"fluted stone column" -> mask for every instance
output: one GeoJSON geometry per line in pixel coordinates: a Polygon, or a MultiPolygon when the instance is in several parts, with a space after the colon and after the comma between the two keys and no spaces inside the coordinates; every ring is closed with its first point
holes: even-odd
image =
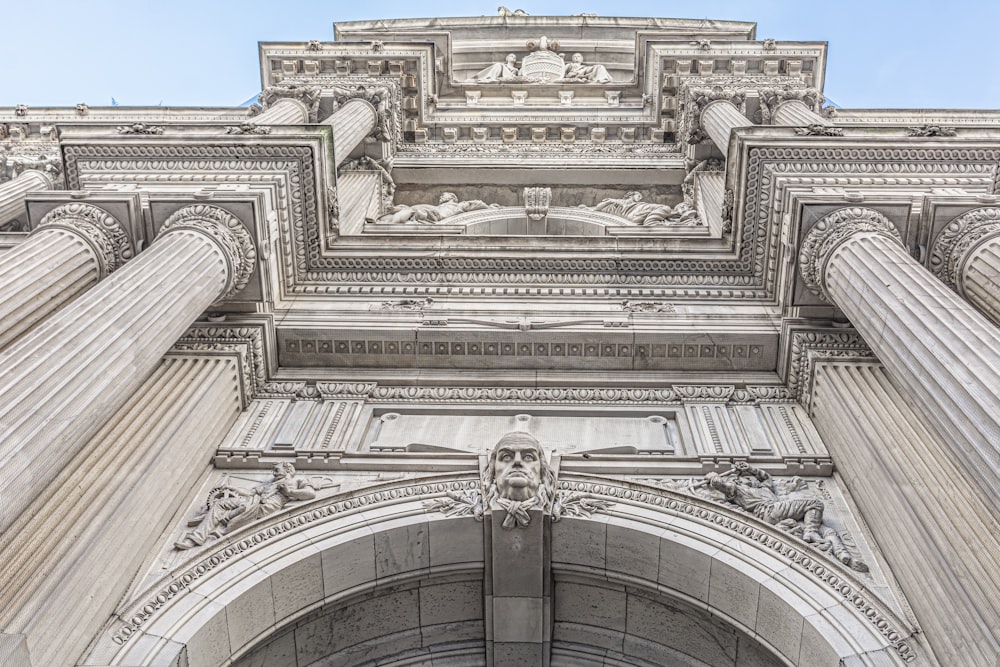
{"type": "Polygon", "coordinates": [[[1000,651],[1000,513],[969,480],[961,462],[951,455],[947,444],[929,425],[927,412],[915,408],[895,387],[884,367],[873,363],[861,364],[834,361],[817,363],[810,413],[842,477],[914,611],[941,665],[991,665],[1000,651]]]}
{"type": "Polygon", "coordinates": [[[830,121],[812,110],[803,101],[794,99],[782,102],[775,109],[772,115],[772,124],[786,126],[833,125],[830,121]]]}
{"type": "Polygon", "coordinates": [[[726,100],[714,100],[706,105],[700,116],[700,123],[703,130],[708,135],[723,154],[727,158],[729,141],[732,130],[739,127],[747,127],[753,124],[741,113],[733,103],[726,100]]]}
{"type": "Polygon", "coordinates": [[[309,110],[303,102],[292,98],[281,98],[274,102],[263,112],[249,119],[248,123],[255,125],[291,125],[307,123],[309,118],[309,110]]]}
{"type": "Polygon", "coordinates": [[[957,217],[938,236],[932,248],[930,265],[933,272],[994,322],[1000,325],[1000,208],[988,207],[973,210],[957,217]]]}
{"type": "Polygon", "coordinates": [[[39,226],[25,241],[15,247],[0,259],[0,349],[112,272],[133,256],[133,246],[124,228],[116,218],[102,209],[85,203],[70,203],[55,208],[44,217],[39,226]]]}
{"type": "Polygon", "coordinates": [[[177,513],[186,505],[211,468],[212,456],[241,410],[239,371],[235,355],[196,356],[168,356],[158,363],[152,373],[65,466],[48,486],[38,485],[28,510],[0,538],[0,658],[0,665],[72,665],[114,611],[165,530],[176,523],[177,513]],[[11,645],[19,638],[32,662],[11,660],[14,651],[4,645],[3,634],[11,645]]]}
{"type": "Polygon", "coordinates": [[[333,142],[336,166],[338,166],[350,155],[354,148],[375,130],[378,118],[377,110],[367,101],[355,98],[344,102],[337,111],[326,118],[321,123],[332,126],[333,134],[333,142]]]}
{"type": "Polygon", "coordinates": [[[37,170],[26,170],[16,177],[0,186],[0,225],[5,224],[16,218],[24,212],[24,199],[27,192],[49,190],[54,187],[54,181],[49,175],[37,170]]]}
{"type": "Polygon", "coordinates": [[[1000,330],[914,260],[901,245],[896,228],[879,212],[862,208],[846,208],[835,211],[817,222],[804,240],[800,254],[800,268],[806,284],[844,312],[887,369],[901,391],[914,402],[947,442],[950,456],[996,507],[1000,507],[1000,360],[1000,330]]]}
{"type": "Polygon", "coordinates": [[[200,205],[185,207],[169,218],[151,248],[0,353],[0,495],[0,532],[10,526],[37,493],[132,394],[185,329],[213,302],[245,285],[255,263],[255,248],[248,232],[234,216],[216,206],[200,205]]]}

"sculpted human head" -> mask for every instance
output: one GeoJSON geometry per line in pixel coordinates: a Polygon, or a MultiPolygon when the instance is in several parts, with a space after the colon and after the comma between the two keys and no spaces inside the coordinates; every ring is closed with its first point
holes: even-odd
{"type": "Polygon", "coordinates": [[[454,202],[458,202],[458,197],[453,193],[449,192],[445,192],[441,194],[439,199],[439,203],[454,202]]]}
{"type": "Polygon", "coordinates": [[[286,462],[278,462],[280,463],[275,463],[272,469],[273,477],[277,480],[294,477],[296,472],[293,464],[286,462]]]}
{"type": "Polygon", "coordinates": [[[528,433],[514,432],[504,435],[497,443],[492,454],[490,464],[498,494],[507,500],[526,501],[537,494],[547,467],[544,461],[541,447],[538,441],[528,433]]]}
{"type": "Polygon", "coordinates": [[[583,57],[581,53],[574,53],[571,58],[573,63],[577,63],[578,64],[583,62],[583,57]]]}
{"type": "Polygon", "coordinates": [[[512,65],[516,62],[517,57],[515,53],[511,53],[506,56],[505,60],[507,64],[512,65]]]}

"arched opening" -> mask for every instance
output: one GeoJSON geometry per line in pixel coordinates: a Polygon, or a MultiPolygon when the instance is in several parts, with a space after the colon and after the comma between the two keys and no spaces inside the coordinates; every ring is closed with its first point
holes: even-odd
{"type": "MultiPolygon", "coordinates": [[[[427,499],[476,482],[457,480],[371,491],[365,496],[337,496],[309,504],[231,536],[140,597],[97,643],[89,658],[95,664],[269,667],[317,665],[484,665],[499,618],[489,612],[488,551],[484,546],[484,524],[469,516],[449,517],[424,505],[427,499]]],[[[884,637],[885,610],[868,614],[842,590],[855,584],[832,585],[828,572],[842,573],[835,564],[801,567],[777,554],[767,526],[738,522],[705,501],[685,497],[682,504],[665,491],[657,509],[621,498],[607,513],[564,519],[550,526],[551,623],[543,632],[552,665],[769,665],[836,664],[848,656],[860,664],[903,664],[904,656],[884,637]]]]}

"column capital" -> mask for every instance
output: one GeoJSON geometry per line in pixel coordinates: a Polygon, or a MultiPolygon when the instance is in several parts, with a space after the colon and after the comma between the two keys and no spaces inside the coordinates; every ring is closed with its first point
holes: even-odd
{"type": "Polygon", "coordinates": [[[972,251],[983,242],[1000,236],[1000,207],[984,207],[969,211],[955,218],[938,235],[931,249],[930,262],[930,269],[937,277],[960,293],[963,291],[962,278],[966,261],[972,255],[972,251]]]}
{"type": "Polygon", "coordinates": [[[266,87],[258,96],[258,101],[264,112],[273,104],[282,99],[290,99],[301,103],[305,108],[308,114],[308,122],[313,123],[317,122],[319,104],[322,90],[316,86],[294,85],[281,85],[266,87]]]}
{"type": "Polygon", "coordinates": [[[215,243],[225,256],[228,268],[228,281],[226,289],[219,296],[217,300],[225,299],[247,286],[256,262],[257,253],[252,236],[240,220],[234,214],[215,206],[198,204],[185,207],[172,214],[164,223],[161,229],[161,236],[179,230],[188,230],[202,234],[215,243]]]}
{"type": "Polygon", "coordinates": [[[824,102],[825,98],[820,91],[814,88],[762,88],[758,90],[760,105],[758,111],[760,124],[771,124],[774,113],[781,104],[792,101],[801,102],[811,111],[818,114],[824,102]]]}
{"type": "Polygon", "coordinates": [[[819,220],[810,230],[802,242],[799,254],[799,266],[802,277],[808,289],[814,294],[832,303],[824,284],[824,275],[827,262],[840,245],[858,233],[870,233],[879,235],[901,244],[901,237],[895,226],[882,214],[874,210],[860,207],[851,207],[836,210],[819,220]]]}
{"type": "Polygon", "coordinates": [[[105,210],[87,203],[72,202],[57,207],[46,214],[41,221],[36,231],[55,228],[66,229],[83,238],[91,247],[98,261],[100,280],[112,273],[134,256],[133,244],[125,228],[119,220],[105,210]]]}
{"type": "Polygon", "coordinates": [[[701,116],[710,103],[723,101],[731,104],[742,113],[745,106],[746,92],[741,88],[717,86],[709,88],[687,88],[687,102],[681,116],[679,136],[681,140],[691,144],[696,144],[709,139],[709,135],[703,128],[701,122],[701,116]]]}

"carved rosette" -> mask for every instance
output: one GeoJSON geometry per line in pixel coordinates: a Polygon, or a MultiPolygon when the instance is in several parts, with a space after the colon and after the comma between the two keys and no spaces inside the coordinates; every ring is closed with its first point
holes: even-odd
{"type": "Polygon", "coordinates": [[[218,245],[226,259],[229,279],[227,288],[219,298],[220,302],[246,287],[255,265],[257,256],[255,245],[250,233],[239,219],[226,210],[210,205],[197,204],[182,208],[169,217],[160,230],[162,234],[182,229],[198,232],[206,236],[218,245]]]}
{"type": "Polygon", "coordinates": [[[44,216],[39,225],[39,229],[54,228],[66,229],[82,237],[91,247],[97,258],[99,266],[99,278],[102,279],[116,270],[134,256],[133,245],[124,227],[113,215],[102,209],[86,203],[68,203],[54,209],[44,216]]]}
{"type": "Polygon", "coordinates": [[[314,86],[280,85],[265,88],[258,96],[258,101],[264,110],[279,100],[288,98],[296,100],[302,103],[308,111],[308,121],[316,124],[321,94],[321,88],[314,86]]]}
{"type": "Polygon", "coordinates": [[[941,280],[961,293],[961,280],[964,266],[971,253],[980,243],[1000,236],[1000,207],[987,207],[971,210],[959,216],[945,227],[938,235],[931,249],[930,262],[930,270],[941,280]]]}
{"type": "Polygon", "coordinates": [[[893,224],[884,216],[876,211],[865,208],[844,208],[831,213],[816,223],[806,236],[800,248],[799,259],[800,272],[807,287],[811,292],[827,301],[832,302],[826,291],[823,279],[827,262],[839,245],[857,233],[865,232],[879,234],[900,243],[902,242],[900,234],[893,224]]]}

